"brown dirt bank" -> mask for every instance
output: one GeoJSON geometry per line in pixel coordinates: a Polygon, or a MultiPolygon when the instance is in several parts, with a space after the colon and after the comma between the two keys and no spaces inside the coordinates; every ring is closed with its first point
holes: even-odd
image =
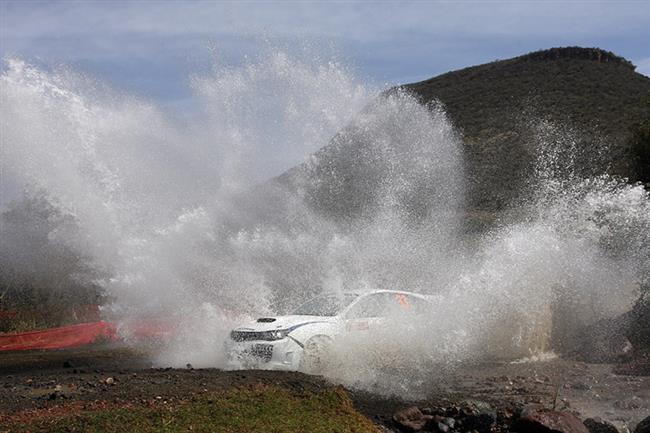
{"type": "MultiPolygon", "coordinates": [[[[0,354],[0,422],[16,416],[34,416],[92,407],[169,404],[190,400],[203,395],[242,386],[273,385],[297,391],[317,391],[333,386],[323,378],[290,372],[256,371],[225,371],[217,369],[190,369],[153,368],[147,354],[119,347],[99,347],[49,352],[21,352],[0,354]]],[[[412,396],[411,402],[400,398],[382,396],[358,390],[350,390],[356,406],[374,422],[390,424],[391,414],[417,400],[419,406],[449,406],[468,399],[488,401],[501,410],[528,403],[540,403],[578,411],[583,418],[599,416],[631,430],[637,422],[650,414],[650,377],[616,375],[612,365],[579,363],[569,360],[555,359],[546,362],[508,363],[485,363],[460,366],[442,375],[433,373],[427,379],[426,393],[412,396]]]]}

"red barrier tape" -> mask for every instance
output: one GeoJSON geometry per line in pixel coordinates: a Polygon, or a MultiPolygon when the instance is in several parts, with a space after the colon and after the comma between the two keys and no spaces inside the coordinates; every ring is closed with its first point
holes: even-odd
{"type": "Polygon", "coordinates": [[[95,342],[102,337],[111,340],[117,340],[118,338],[115,325],[110,323],[99,321],[101,322],[85,323],[66,326],[62,327],[16,334],[0,334],[0,351],[44,349],[61,349],[81,346],[95,342]]]}

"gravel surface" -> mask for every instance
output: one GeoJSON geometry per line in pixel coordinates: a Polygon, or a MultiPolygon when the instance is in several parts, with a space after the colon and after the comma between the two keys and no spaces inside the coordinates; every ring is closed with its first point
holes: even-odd
{"type": "MultiPolygon", "coordinates": [[[[217,369],[169,368],[153,368],[147,354],[120,347],[105,346],[70,350],[0,353],[0,418],[45,411],[55,413],[66,409],[75,410],[106,405],[169,404],[194,398],[202,393],[238,386],[273,384],[293,389],[313,391],[334,385],[323,378],[290,372],[258,371],[225,371],[217,369]]],[[[547,406],[576,411],[584,418],[599,416],[612,422],[620,428],[631,428],[650,413],[650,376],[615,375],[611,364],[587,364],[568,360],[554,359],[549,361],[517,363],[485,363],[459,366],[442,374],[434,374],[421,386],[422,392],[407,399],[375,394],[359,390],[350,390],[358,408],[376,422],[388,424],[393,412],[416,402],[420,406],[450,406],[469,399],[487,401],[500,410],[509,410],[527,403],[541,403],[547,406]]]]}

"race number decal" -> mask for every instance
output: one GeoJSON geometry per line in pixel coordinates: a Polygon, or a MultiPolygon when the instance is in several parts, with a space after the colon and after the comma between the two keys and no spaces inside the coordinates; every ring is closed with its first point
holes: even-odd
{"type": "Polygon", "coordinates": [[[401,308],[408,309],[410,308],[410,304],[407,296],[403,294],[396,294],[395,296],[401,308]]]}

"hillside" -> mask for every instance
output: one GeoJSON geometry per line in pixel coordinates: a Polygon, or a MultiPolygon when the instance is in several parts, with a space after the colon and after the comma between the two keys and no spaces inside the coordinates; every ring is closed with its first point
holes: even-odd
{"type": "MultiPolygon", "coordinates": [[[[594,48],[571,47],[550,49],[447,73],[421,82],[400,86],[416,95],[425,104],[440,101],[456,129],[462,134],[468,206],[470,210],[489,213],[504,208],[516,198],[524,184],[539,143],[538,125],[545,120],[558,128],[547,139],[565,138],[570,134],[583,155],[584,169],[590,172],[607,171],[635,180],[637,176],[630,152],[629,140],[632,125],[650,117],[648,98],[650,94],[650,79],[638,73],[630,62],[609,52],[594,48]]],[[[302,189],[315,207],[321,212],[337,218],[352,216],[367,203],[377,179],[369,182],[367,174],[371,171],[364,146],[349,139],[344,144],[336,137],[332,143],[322,149],[308,162],[285,173],[277,179],[281,184],[302,189]]],[[[429,185],[418,194],[420,199],[435,186],[429,185]]]]}

